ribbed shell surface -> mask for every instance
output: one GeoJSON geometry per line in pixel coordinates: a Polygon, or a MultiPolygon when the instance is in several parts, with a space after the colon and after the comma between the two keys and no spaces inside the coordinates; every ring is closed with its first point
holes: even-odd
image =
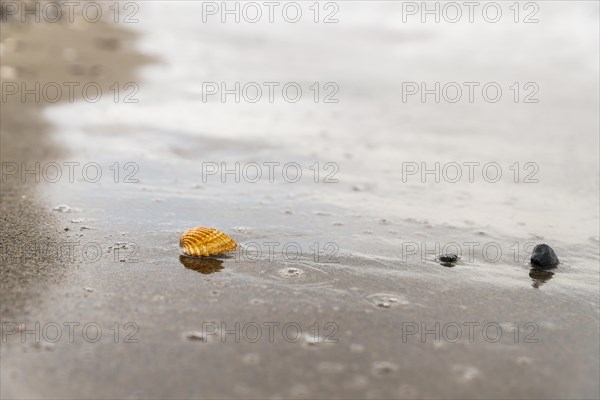
{"type": "Polygon", "coordinates": [[[222,254],[237,249],[237,244],[234,240],[224,233],[216,229],[208,227],[194,227],[183,233],[180,238],[180,245],[186,255],[199,257],[204,256],[209,256],[222,254]]]}

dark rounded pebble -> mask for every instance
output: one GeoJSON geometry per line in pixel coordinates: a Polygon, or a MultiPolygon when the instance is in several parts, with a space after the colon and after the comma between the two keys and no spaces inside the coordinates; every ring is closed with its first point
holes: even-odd
{"type": "Polygon", "coordinates": [[[453,263],[457,262],[459,258],[458,255],[454,254],[444,254],[439,256],[439,261],[446,263],[453,263]]]}
{"type": "Polygon", "coordinates": [[[535,246],[530,260],[533,267],[543,269],[548,269],[555,268],[559,264],[559,260],[556,255],[553,249],[549,246],[545,244],[541,244],[535,246]]]}

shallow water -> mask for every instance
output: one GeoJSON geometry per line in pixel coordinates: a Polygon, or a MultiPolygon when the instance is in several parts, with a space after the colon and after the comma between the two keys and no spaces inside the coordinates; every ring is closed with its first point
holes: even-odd
{"type": "MultiPolygon", "coordinates": [[[[245,24],[197,23],[202,11],[200,5],[177,3],[168,7],[150,4],[140,8],[140,22],[131,27],[144,33],[137,47],[161,58],[161,63],[145,68],[138,104],[110,103],[69,105],[48,109],[48,116],[61,125],[60,138],[94,161],[130,160],[138,163],[142,186],[149,186],[155,197],[214,197],[234,206],[244,202],[299,211],[309,202],[312,212],[331,205],[362,215],[394,221],[404,218],[424,219],[435,225],[450,224],[459,228],[486,227],[490,234],[501,234],[522,239],[532,234],[567,244],[583,243],[598,237],[598,205],[597,152],[598,61],[590,55],[597,53],[597,5],[581,3],[544,4],[537,24],[516,24],[504,19],[500,23],[448,24],[397,23],[402,20],[400,4],[382,2],[376,6],[356,2],[342,4],[339,24],[245,24]],[[339,85],[338,103],[314,103],[308,94],[294,105],[278,98],[273,102],[202,101],[202,82],[335,82],[339,85]],[[477,97],[473,103],[402,101],[402,82],[498,82],[504,91],[501,101],[491,104],[477,97]],[[203,176],[201,164],[213,162],[229,166],[260,163],[264,181],[268,170],[263,162],[300,163],[304,177],[299,184],[285,184],[280,166],[274,170],[275,183],[235,184],[232,174],[203,176]],[[430,170],[436,164],[459,163],[462,178],[451,184],[456,169],[450,166],[436,183],[433,176],[408,175],[403,183],[403,163],[425,163],[430,170]],[[540,87],[537,104],[514,103],[509,86],[514,82],[534,82],[540,87]],[[312,184],[314,162],[320,162],[320,182],[329,175],[339,183],[312,184]],[[483,176],[482,165],[498,162],[502,176],[498,183],[487,182],[497,174],[494,167],[483,176]],[[469,168],[464,162],[479,162],[473,169],[473,182],[468,181],[469,168]],[[88,145],[92,143],[112,151],[99,153],[88,145]]],[[[310,221],[320,226],[318,215],[310,221]]]]}

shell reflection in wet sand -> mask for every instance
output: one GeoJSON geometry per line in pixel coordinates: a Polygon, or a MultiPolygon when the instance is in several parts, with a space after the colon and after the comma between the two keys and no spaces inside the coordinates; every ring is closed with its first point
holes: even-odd
{"type": "Polygon", "coordinates": [[[193,270],[203,274],[210,274],[218,272],[224,268],[222,265],[223,261],[214,258],[204,257],[193,257],[181,255],[179,259],[181,263],[185,268],[193,270]]]}
{"type": "Polygon", "coordinates": [[[189,256],[198,257],[204,257],[222,254],[236,249],[238,245],[234,240],[224,233],[216,229],[208,227],[194,227],[183,233],[180,238],[180,245],[184,253],[189,256]]]}

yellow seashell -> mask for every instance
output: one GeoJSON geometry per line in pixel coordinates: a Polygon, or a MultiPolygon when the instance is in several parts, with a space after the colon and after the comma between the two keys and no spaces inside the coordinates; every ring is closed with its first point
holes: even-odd
{"type": "Polygon", "coordinates": [[[180,245],[186,255],[198,257],[216,255],[228,252],[236,249],[238,245],[234,240],[224,233],[216,229],[208,227],[194,227],[183,233],[180,238],[180,245]]]}

